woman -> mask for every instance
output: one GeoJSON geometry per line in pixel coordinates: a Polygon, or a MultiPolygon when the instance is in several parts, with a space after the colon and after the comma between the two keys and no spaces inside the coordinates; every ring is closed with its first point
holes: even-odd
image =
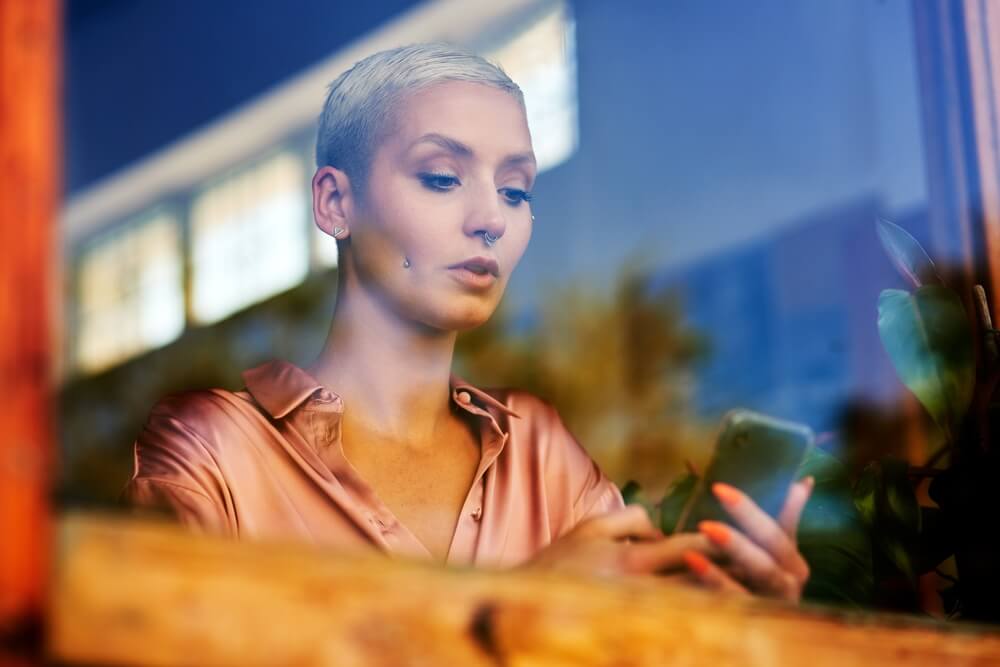
{"type": "Polygon", "coordinates": [[[317,226],[338,241],[340,257],[337,305],[326,344],[306,369],[278,360],[244,372],[245,391],[208,390],[168,397],[157,404],[135,444],[135,470],[124,494],[134,505],[163,506],[191,528],[242,538],[286,538],[330,545],[342,550],[372,550],[459,565],[556,569],[608,574],[638,574],[687,569],[708,586],[798,599],[809,572],[795,545],[795,529],[811,483],[796,484],[777,523],[734,488],[716,489],[742,531],[707,523],[699,533],[664,538],[640,506],[625,508],[619,491],[567,431],[550,405],[522,391],[478,389],[450,373],[457,332],[483,324],[493,313],[532,233],[531,195],[536,169],[521,91],[499,68],[476,56],[444,44],[420,44],[377,53],[356,64],[332,83],[319,124],[312,207],[317,226]]]}

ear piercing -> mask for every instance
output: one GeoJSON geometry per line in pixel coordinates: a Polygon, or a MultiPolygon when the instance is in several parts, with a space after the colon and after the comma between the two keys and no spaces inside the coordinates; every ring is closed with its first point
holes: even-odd
{"type": "Polygon", "coordinates": [[[339,238],[346,230],[345,228],[341,227],[334,227],[333,235],[335,238],[339,238]]]}

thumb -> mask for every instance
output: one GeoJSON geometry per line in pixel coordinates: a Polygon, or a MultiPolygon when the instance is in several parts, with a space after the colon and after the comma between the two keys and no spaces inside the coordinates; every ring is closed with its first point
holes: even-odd
{"type": "Polygon", "coordinates": [[[815,481],[811,475],[792,485],[790,489],[784,506],[779,514],[778,523],[784,531],[794,542],[797,535],[797,530],[801,515],[814,487],[815,481]]]}

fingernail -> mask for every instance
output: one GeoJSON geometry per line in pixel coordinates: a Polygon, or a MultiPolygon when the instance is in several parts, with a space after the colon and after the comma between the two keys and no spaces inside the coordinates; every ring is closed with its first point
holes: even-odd
{"type": "Polygon", "coordinates": [[[693,551],[687,551],[683,553],[682,557],[689,569],[697,575],[705,575],[708,571],[710,567],[709,561],[700,553],[693,551]]]}
{"type": "Polygon", "coordinates": [[[815,483],[815,478],[811,475],[804,478],[803,480],[810,491],[814,487],[815,483]]]}
{"type": "Polygon", "coordinates": [[[721,547],[727,546],[731,539],[731,533],[729,529],[726,525],[719,522],[711,521],[703,521],[698,524],[699,531],[707,537],[712,542],[721,547]]]}
{"type": "Polygon", "coordinates": [[[742,494],[735,488],[725,483],[717,482],[712,485],[713,492],[723,505],[730,507],[737,505],[740,502],[742,494]]]}

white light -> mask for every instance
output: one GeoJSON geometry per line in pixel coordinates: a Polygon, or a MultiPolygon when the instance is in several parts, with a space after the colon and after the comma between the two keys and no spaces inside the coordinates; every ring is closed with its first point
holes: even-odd
{"type": "Polygon", "coordinates": [[[301,283],[308,273],[308,242],[305,223],[306,203],[302,182],[305,177],[302,163],[293,154],[285,152],[227,179],[198,196],[192,207],[192,306],[194,319],[203,324],[215,322],[241,309],[301,283]]]}

